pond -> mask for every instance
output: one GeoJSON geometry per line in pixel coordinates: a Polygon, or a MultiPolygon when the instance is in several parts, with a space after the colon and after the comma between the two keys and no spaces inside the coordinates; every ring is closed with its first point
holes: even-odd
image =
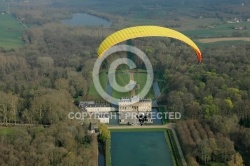
{"type": "Polygon", "coordinates": [[[66,25],[77,26],[97,26],[110,27],[112,23],[109,21],[105,19],[98,17],[96,17],[96,16],[84,13],[77,13],[73,14],[72,18],[68,19],[66,19],[62,20],[62,23],[66,25]]]}
{"type": "Polygon", "coordinates": [[[169,148],[164,135],[164,131],[147,131],[143,132],[111,132],[111,158],[112,166],[168,166],[172,166],[173,164],[169,148]]]}

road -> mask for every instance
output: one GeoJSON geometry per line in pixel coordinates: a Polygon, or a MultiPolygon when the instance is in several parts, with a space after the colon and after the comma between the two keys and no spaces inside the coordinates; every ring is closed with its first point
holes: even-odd
{"type": "Polygon", "coordinates": [[[145,126],[147,125],[141,126],[136,125],[130,126],[109,126],[109,129],[142,129],[140,128],[149,129],[155,129],[166,128],[171,130],[173,134],[178,150],[182,160],[183,165],[186,166],[187,166],[187,163],[184,157],[183,152],[180,145],[177,135],[175,131],[175,124],[173,123],[168,123],[170,124],[162,125],[153,125],[145,126]]]}

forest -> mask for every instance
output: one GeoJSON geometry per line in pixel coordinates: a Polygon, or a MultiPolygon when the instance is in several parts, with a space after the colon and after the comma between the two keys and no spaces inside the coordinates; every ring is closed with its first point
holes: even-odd
{"type": "MultiPolygon", "coordinates": [[[[25,18],[25,24],[33,25],[22,36],[22,40],[26,43],[23,47],[16,49],[8,49],[0,48],[0,124],[13,129],[7,134],[0,133],[0,165],[96,165],[97,137],[87,135],[87,123],[82,126],[80,122],[70,121],[67,116],[69,112],[78,110],[77,105],[80,100],[92,100],[87,94],[92,84],[92,69],[97,56],[96,52],[99,45],[104,38],[116,30],[114,27],[105,29],[101,27],[90,28],[86,27],[73,27],[61,25],[58,20],[69,17],[65,10],[60,10],[61,16],[54,14],[60,12],[56,8],[38,11],[38,14],[34,14],[38,7],[30,6],[28,11],[20,10],[27,7],[21,3],[18,9],[12,12],[15,17],[25,18]],[[18,124],[22,124],[27,126],[19,127],[18,124]],[[17,127],[11,127],[15,123],[17,127]]],[[[159,84],[163,90],[163,94],[158,100],[162,105],[166,105],[168,111],[180,112],[184,115],[182,121],[177,122],[176,128],[186,159],[190,165],[211,165],[215,163],[226,163],[230,165],[250,165],[250,128],[250,45],[245,43],[228,43],[217,46],[215,45],[202,47],[203,63],[198,64],[192,49],[175,40],[159,38],[135,39],[131,43],[148,54],[156,74],[160,76],[159,84]]],[[[119,22],[125,21],[120,17],[104,16],[119,22]]],[[[44,1],[44,6],[50,1],[44,1]]],[[[141,63],[137,59],[138,67],[141,63]]]]}
{"type": "Polygon", "coordinates": [[[12,132],[12,134],[6,135],[0,135],[1,139],[0,146],[0,165],[6,166],[9,165],[23,165],[27,166],[38,165],[83,165],[90,166],[97,165],[97,157],[98,153],[97,148],[97,140],[96,135],[89,135],[86,133],[87,129],[87,126],[83,126],[78,123],[71,123],[59,122],[59,123],[52,125],[48,128],[44,128],[43,126],[23,127],[15,127],[12,132]]]}
{"type": "Polygon", "coordinates": [[[168,111],[181,112],[184,116],[183,121],[177,122],[177,132],[181,142],[186,157],[190,165],[211,165],[214,163],[226,163],[229,165],[243,165],[243,159],[245,165],[250,165],[249,161],[250,135],[249,125],[250,119],[250,51],[250,44],[225,45],[204,47],[202,50],[203,56],[203,60],[202,64],[197,64],[197,61],[191,49],[170,40],[160,39],[151,39],[147,40],[137,40],[133,43],[147,52],[154,67],[155,72],[163,74],[164,81],[160,83],[164,91],[162,96],[158,98],[158,102],[166,106],[168,111]]]}

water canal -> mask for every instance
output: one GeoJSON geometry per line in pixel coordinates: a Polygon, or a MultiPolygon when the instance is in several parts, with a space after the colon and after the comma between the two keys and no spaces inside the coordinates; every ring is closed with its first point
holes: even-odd
{"type": "Polygon", "coordinates": [[[167,143],[165,138],[164,131],[145,131],[141,132],[111,132],[111,154],[112,166],[164,166],[164,165],[168,166],[172,166],[173,162],[171,156],[170,150],[167,143]]]}

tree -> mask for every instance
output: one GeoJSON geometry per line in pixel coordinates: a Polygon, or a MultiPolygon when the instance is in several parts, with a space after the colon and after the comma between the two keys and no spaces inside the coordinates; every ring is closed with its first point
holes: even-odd
{"type": "Polygon", "coordinates": [[[197,154],[200,160],[205,164],[207,164],[212,158],[212,150],[209,144],[209,142],[206,138],[206,140],[199,141],[201,142],[198,144],[197,150],[197,154]]]}
{"type": "Polygon", "coordinates": [[[188,116],[189,117],[193,119],[196,119],[200,116],[201,112],[201,108],[199,104],[199,102],[195,101],[186,105],[185,106],[185,110],[186,110],[185,112],[188,116]]]}
{"type": "Polygon", "coordinates": [[[211,127],[215,130],[225,135],[227,135],[231,133],[237,128],[239,120],[237,116],[236,115],[230,116],[225,116],[223,117],[219,115],[215,115],[217,116],[214,116],[209,120],[211,124],[211,127]]]}
{"type": "Polygon", "coordinates": [[[37,60],[37,64],[41,69],[42,73],[47,74],[50,72],[51,72],[51,70],[54,65],[54,60],[50,57],[38,57],[37,60]]]}
{"type": "Polygon", "coordinates": [[[199,166],[199,164],[193,156],[188,156],[187,159],[187,164],[191,166],[199,166]]]}
{"type": "Polygon", "coordinates": [[[169,94],[168,101],[167,99],[170,109],[172,110],[170,111],[177,112],[183,113],[184,111],[184,104],[182,98],[184,94],[183,92],[177,91],[173,91],[169,94]]]}
{"type": "Polygon", "coordinates": [[[5,93],[0,91],[0,121],[4,122],[7,125],[8,122],[15,123],[16,123],[18,114],[17,108],[18,110],[18,97],[14,95],[5,93]]]}
{"type": "Polygon", "coordinates": [[[229,161],[231,158],[231,156],[235,154],[234,144],[229,138],[225,137],[219,137],[216,142],[217,142],[217,151],[216,149],[215,154],[217,161],[225,163],[229,161]]]}
{"type": "Polygon", "coordinates": [[[205,110],[205,117],[208,118],[212,117],[214,115],[218,114],[219,110],[219,107],[216,105],[215,105],[213,97],[210,95],[208,96],[203,98],[205,104],[203,105],[205,110]]]}
{"type": "Polygon", "coordinates": [[[108,126],[104,124],[100,124],[99,129],[99,134],[100,132],[99,138],[102,142],[106,142],[107,139],[110,139],[110,131],[108,130],[108,126]]]}
{"type": "Polygon", "coordinates": [[[35,120],[41,124],[50,124],[62,121],[65,121],[67,117],[67,113],[73,110],[74,106],[72,102],[72,100],[69,94],[65,91],[61,90],[61,91],[54,90],[52,91],[51,91],[36,97],[31,101],[31,107],[30,116],[35,120]]]}
{"type": "Polygon", "coordinates": [[[71,94],[74,96],[72,97],[85,96],[87,93],[88,89],[87,82],[81,75],[77,74],[76,76],[72,76],[72,77],[69,82],[70,86],[70,90],[72,87],[74,90],[74,91],[70,91],[72,92],[76,91],[75,92],[75,94],[71,94]]]}
{"type": "Polygon", "coordinates": [[[248,150],[250,147],[250,129],[248,128],[249,129],[245,129],[243,132],[242,142],[248,150]]]}
{"type": "Polygon", "coordinates": [[[242,156],[238,153],[237,153],[233,155],[231,159],[227,164],[229,165],[227,166],[244,166],[242,156]]]}
{"type": "Polygon", "coordinates": [[[61,78],[59,79],[57,79],[54,84],[55,88],[58,90],[68,90],[69,88],[69,81],[67,79],[61,78]]]}

